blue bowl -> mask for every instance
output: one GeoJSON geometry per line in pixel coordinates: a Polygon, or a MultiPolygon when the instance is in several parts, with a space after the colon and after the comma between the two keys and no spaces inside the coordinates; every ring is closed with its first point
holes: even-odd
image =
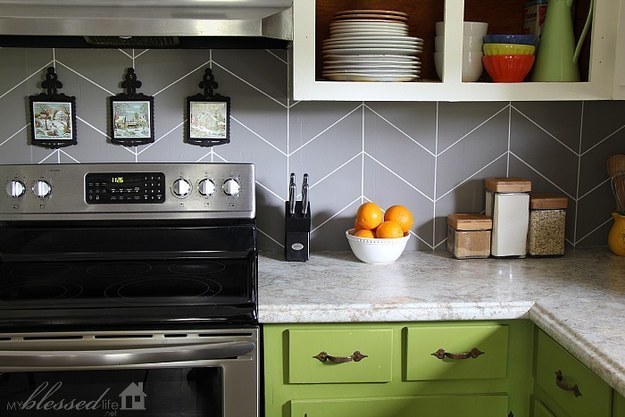
{"type": "Polygon", "coordinates": [[[519,44],[523,44],[532,45],[536,46],[538,42],[538,37],[534,35],[508,34],[494,34],[492,35],[485,35],[483,38],[484,43],[500,43],[519,44]]]}

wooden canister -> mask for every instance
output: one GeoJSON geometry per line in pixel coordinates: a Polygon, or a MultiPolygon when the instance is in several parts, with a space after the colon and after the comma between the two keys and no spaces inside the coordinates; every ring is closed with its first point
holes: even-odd
{"type": "Polygon", "coordinates": [[[447,245],[448,251],[454,255],[457,259],[486,258],[490,256],[492,220],[491,218],[481,214],[469,213],[457,213],[451,214],[447,217],[448,232],[447,239],[447,245]]]}

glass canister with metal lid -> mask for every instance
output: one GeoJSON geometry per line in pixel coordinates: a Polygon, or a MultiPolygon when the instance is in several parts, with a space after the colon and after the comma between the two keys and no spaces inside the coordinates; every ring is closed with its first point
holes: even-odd
{"type": "Polygon", "coordinates": [[[527,250],[529,256],[560,256],[565,254],[565,235],[566,211],[568,204],[568,200],[566,196],[548,193],[531,193],[530,198],[529,227],[528,229],[527,250]]]}

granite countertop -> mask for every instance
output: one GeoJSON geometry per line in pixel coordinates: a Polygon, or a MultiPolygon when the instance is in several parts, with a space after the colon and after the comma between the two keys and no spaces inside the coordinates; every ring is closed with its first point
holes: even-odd
{"type": "Polygon", "coordinates": [[[259,261],[259,321],[263,323],[380,322],[515,319],[529,318],[620,393],[625,396],[625,334],[625,258],[612,255],[607,248],[569,251],[564,257],[548,258],[457,260],[444,251],[426,252],[414,251],[406,252],[394,263],[387,265],[369,265],[358,261],[351,252],[314,252],[306,263],[286,263],[280,253],[261,254],[259,261]]]}

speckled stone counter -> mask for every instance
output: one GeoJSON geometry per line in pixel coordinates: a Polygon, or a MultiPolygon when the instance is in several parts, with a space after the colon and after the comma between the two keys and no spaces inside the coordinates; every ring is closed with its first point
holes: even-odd
{"type": "Polygon", "coordinates": [[[261,254],[259,262],[259,319],[262,323],[373,322],[469,320],[485,320],[529,318],[618,391],[625,396],[625,258],[612,255],[608,249],[571,250],[562,258],[456,260],[446,252],[405,252],[396,263],[388,265],[370,265],[360,262],[349,252],[329,252],[313,253],[310,260],[304,263],[286,263],[279,253],[261,254]]]}

